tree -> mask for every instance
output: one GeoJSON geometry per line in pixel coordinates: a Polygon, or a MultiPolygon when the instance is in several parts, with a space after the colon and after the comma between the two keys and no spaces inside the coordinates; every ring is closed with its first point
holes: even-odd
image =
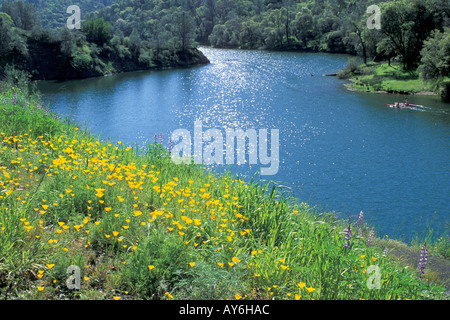
{"type": "Polygon", "coordinates": [[[21,29],[29,31],[36,27],[40,26],[39,20],[37,16],[37,9],[34,4],[30,3],[26,3],[20,0],[16,2],[4,2],[2,6],[2,11],[7,14],[11,17],[13,21],[15,26],[21,29]]]}
{"type": "Polygon", "coordinates": [[[303,48],[306,48],[308,41],[313,35],[314,19],[309,10],[303,10],[302,12],[297,14],[292,24],[293,32],[297,39],[301,43],[303,48]]]}
{"type": "Polygon", "coordinates": [[[5,13],[1,13],[0,16],[0,61],[2,65],[8,62],[13,62],[19,60],[28,54],[28,50],[23,30],[19,29],[13,27],[12,19],[5,13]]]}
{"type": "Polygon", "coordinates": [[[438,30],[434,31],[429,39],[424,42],[424,46],[421,52],[421,66],[419,67],[419,71],[423,79],[428,82],[434,82],[436,87],[440,85],[444,78],[450,76],[450,28],[446,27],[443,33],[438,30]]]}
{"type": "MultiPolygon", "coordinates": [[[[367,22],[371,14],[367,12],[368,5],[367,1],[349,1],[347,4],[341,3],[340,7],[344,7],[346,4],[345,14],[343,14],[343,26],[346,30],[349,36],[357,40],[354,45],[356,51],[362,55],[364,62],[366,65],[369,55],[368,40],[371,39],[372,34],[376,32],[375,30],[370,30],[367,26],[367,22]]],[[[372,51],[376,51],[374,48],[372,51]]]]}
{"type": "Polygon", "coordinates": [[[11,29],[12,21],[8,14],[2,13],[0,15],[0,58],[5,59],[3,58],[7,57],[12,49],[12,31],[11,29]]]}
{"type": "Polygon", "coordinates": [[[101,46],[108,42],[112,39],[112,27],[110,23],[105,21],[102,17],[97,19],[91,19],[84,23],[82,28],[82,32],[86,34],[87,41],[92,42],[96,44],[101,46]]]}
{"type": "Polygon", "coordinates": [[[194,22],[192,17],[185,12],[187,11],[183,11],[179,14],[178,21],[178,29],[181,46],[181,50],[184,51],[192,46],[192,42],[194,37],[195,27],[194,22]]]}
{"type": "Polygon", "coordinates": [[[130,36],[129,37],[129,41],[128,46],[129,44],[129,48],[133,53],[137,53],[140,51],[141,47],[141,41],[142,41],[140,36],[136,29],[133,29],[133,30],[130,36]]]}
{"type": "Polygon", "coordinates": [[[70,57],[75,49],[76,46],[72,32],[67,28],[62,28],[59,35],[59,38],[61,42],[61,52],[68,57],[70,57]]]}
{"type": "Polygon", "coordinates": [[[383,56],[388,58],[388,66],[391,66],[391,60],[393,55],[394,49],[395,51],[394,47],[388,38],[386,38],[388,37],[384,38],[378,43],[377,48],[377,53],[383,56]]]}
{"type": "MultiPolygon", "coordinates": [[[[285,42],[286,35],[290,33],[285,30],[287,30],[286,23],[286,11],[282,9],[274,9],[269,12],[266,16],[267,26],[264,30],[265,36],[265,43],[269,49],[273,49],[282,48],[287,41],[285,42]]],[[[274,2],[270,4],[274,6],[277,4],[274,2]]]]}
{"type": "Polygon", "coordinates": [[[414,69],[420,60],[420,52],[422,48],[424,40],[430,35],[431,31],[437,27],[433,12],[427,8],[427,6],[416,0],[402,0],[400,1],[384,3],[384,10],[382,16],[382,33],[388,38],[390,43],[401,58],[404,69],[414,69]]]}
{"type": "Polygon", "coordinates": [[[251,20],[243,22],[242,27],[240,34],[240,38],[241,46],[242,48],[251,49],[259,48],[261,45],[262,34],[261,31],[261,26],[253,20],[251,20]]]}

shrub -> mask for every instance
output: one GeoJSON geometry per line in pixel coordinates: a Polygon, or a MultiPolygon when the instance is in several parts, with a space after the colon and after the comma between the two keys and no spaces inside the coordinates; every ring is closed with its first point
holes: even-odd
{"type": "Polygon", "coordinates": [[[355,72],[359,71],[359,65],[356,59],[354,58],[349,58],[347,66],[348,71],[351,73],[357,73],[355,72]]]}
{"type": "Polygon", "coordinates": [[[346,79],[350,78],[354,75],[358,75],[361,74],[361,69],[356,59],[354,58],[349,58],[348,62],[347,67],[346,67],[338,72],[337,75],[339,79],[346,79]]]}
{"type": "Polygon", "coordinates": [[[93,61],[92,60],[91,56],[85,53],[82,54],[74,56],[71,65],[76,69],[88,69],[91,65],[93,61]]]}

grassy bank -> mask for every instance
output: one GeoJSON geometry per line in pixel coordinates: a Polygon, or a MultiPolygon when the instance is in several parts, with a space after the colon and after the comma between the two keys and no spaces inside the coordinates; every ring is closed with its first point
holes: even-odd
{"type": "Polygon", "coordinates": [[[400,63],[391,63],[391,66],[387,63],[377,63],[373,62],[366,65],[358,65],[354,62],[349,62],[349,66],[338,73],[338,76],[343,79],[348,79],[352,82],[346,86],[351,90],[366,92],[380,92],[406,94],[439,94],[439,89],[435,89],[429,84],[424,83],[420,78],[418,71],[403,71],[400,63]]]}
{"type": "Polygon", "coordinates": [[[444,288],[431,284],[426,275],[420,280],[416,269],[402,267],[383,246],[377,246],[371,229],[362,221],[351,221],[351,237],[346,231],[350,225],[340,224],[332,214],[314,212],[306,205],[285,197],[272,186],[238,180],[230,175],[218,177],[196,165],[175,165],[160,143],[151,144],[148,152],[141,154],[119,142],[104,142],[41,107],[37,98],[27,96],[20,89],[6,88],[0,96],[0,299],[304,299],[443,299],[444,288]],[[80,269],[80,287],[73,289],[67,287],[68,269],[71,265],[80,269]],[[368,289],[367,281],[372,276],[371,265],[380,267],[380,289],[368,289]]]}

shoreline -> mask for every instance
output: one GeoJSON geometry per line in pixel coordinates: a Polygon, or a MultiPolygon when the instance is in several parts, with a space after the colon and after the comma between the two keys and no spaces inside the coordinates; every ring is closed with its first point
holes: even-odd
{"type": "Polygon", "coordinates": [[[146,71],[160,71],[165,70],[198,67],[210,64],[210,60],[197,48],[190,48],[183,52],[178,52],[173,56],[177,59],[170,64],[159,63],[146,67],[130,58],[129,60],[121,61],[113,59],[107,61],[107,64],[103,61],[108,68],[94,68],[77,70],[72,67],[69,67],[63,70],[55,68],[54,66],[42,69],[38,74],[31,77],[30,81],[59,81],[80,80],[92,78],[108,77],[114,75],[131,72],[146,71]]]}
{"type": "Polygon", "coordinates": [[[354,79],[346,79],[351,83],[347,83],[343,85],[348,91],[362,93],[383,94],[403,95],[420,96],[440,96],[438,93],[430,91],[407,92],[399,91],[392,91],[382,90],[374,91],[359,89],[352,86],[357,81],[354,79]]]}
{"type": "Polygon", "coordinates": [[[344,86],[348,91],[364,93],[385,94],[394,94],[416,96],[432,96],[443,97],[443,93],[438,91],[441,89],[431,89],[429,84],[423,82],[417,70],[410,71],[402,70],[398,63],[391,63],[391,66],[386,62],[371,62],[367,64],[358,65],[353,63],[339,71],[337,75],[339,79],[348,81],[344,86]]]}

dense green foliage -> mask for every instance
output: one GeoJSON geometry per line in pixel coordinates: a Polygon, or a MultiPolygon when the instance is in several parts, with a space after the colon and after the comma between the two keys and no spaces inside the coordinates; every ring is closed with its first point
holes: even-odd
{"type": "Polygon", "coordinates": [[[410,69],[416,67],[420,60],[420,54],[425,40],[430,37],[433,30],[443,30],[444,26],[449,26],[449,12],[448,1],[427,1],[427,3],[420,1],[403,0],[396,2],[389,2],[383,5],[382,28],[382,34],[388,42],[393,52],[395,52],[400,56],[404,68],[410,69]],[[443,6],[447,3],[447,7],[443,6]]]}
{"type": "Polygon", "coordinates": [[[445,77],[450,75],[450,28],[445,28],[444,32],[437,31],[433,32],[432,37],[425,41],[422,51],[422,64],[419,70],[420,70],[422,77],[426,80],[435,80],[438,84],[445,77]]]}
{"type": "MultiPolygon", "coordinates": [[[[61,27],[65,25],[69,15],[65,12],[70,5],[79,5],[82,15],[100,9],[113,3],[114,0],[79,0],[75,1],[71,0],[25,0],[24,2],[28,4],[34,5],[32,10],[28,10],[28,14],[33,15],[36,20],[37,20],[38,24],[47,29],[53,29],[61,27]]],[[[5,11],[5,7],[14,0],[0,0],[0,5],[2,5],[2,11],[5,11]]],[[[21,1],[13,1],[17,3],[21,1]]]]}
{"type": "Polygon", "coordinates": [[[111,40],[112,36],[111,32],[112,28],[110,23],[106,22],[101,18],[95,19],[90,20],[83,24],[82,32],[86,34],[86,40],[101,46],[107,43],[111,40]]]}
{"type": "MultiPolygon", "coordinates": [[[[32,79],[65,79],[107,75],[115,72],[130,71],[167,67],[185,66],[208,63],[207,59],[197,50],[193,49],[189,40],[190,23],[186,14],[182,13],[178,15],[179,24],[171,31],[177,35],[176,40],[170,43],[162,42],[154,50],[152,46],[145,42],[134,32],[127,38],[113,34],[111,24],[101,18],[94,18],[83,21],[81,30],[68,30],[65,20],[61,28],[51,29],[42,28],[35,15],[36,9],[32,3],[16,2],[5,2],[2,7],[5,12],[0,13],[0,77],[8,77],[10,68],[24,70],[29,73],[32,79]]],[[[66,14],[67,20],[71,14],[66,14]]]]}
{"type": "Polygon", "coordinates": [[[324,0],[320,1],[302,0],[247,0],[243,1],[223,0],[175,0],[171,1],[155,0],[142,1],[134,0],[121,0],[90,15],[101,17],[112,24],[117,41],[132,39],[144,47],[158,48],[163,43],[169,44],[180,42],[180,33],[188,34],[187,39],[188,43],[196,42],[217,47],[228,47],[248,49],[319,51],[358,54],[367,62],[371,60],[398,60],[405,69],[417,69],[423,56],[425,62],[430,59],[421,55],[429,55],[428,50],[421,51],[426,40],[431,37],[434,30],[441,32],[450,25],[450,8],[448,0],[430,0],[425,3],[420,0],[387,1],[383,0],[324,0]],[[381,10],[381,29],[368,29],[367,23],[372,13],[367,12],[368,7],[375,4],[379,5],[381,10]],[[187,24],[180,24],[180,15],[188,19],[187,24]]]}
{"type": "MultiPolygon", "coordinates": [[[[404,69],[415,70],[422,64],[423,79],[439,84],[448,73],[448,68],[442,67],[448,59],[448,53],[445,49],[436,54],[425,47],[443,45],[430,39],[444,33],[445,28],[450,26],[450,8],[448,0],[400,0],[396,1],[378,0],[213,0],[109,0],[99,1],[85,0],[79,2],[82,16],[82,31],[70,33],[61,31],[59,37],[64,36],[64,53],[81,54],[72,65],[76,67],[85,66],[105,70],[106,57],[116,57],[123,60],[133,56],[134,64],[160,65],[162,61],[172,60],[173,56],[200,43],[217,47],[228,47],[248,49],[318,51],[361,55],[365,63],[371,60],[387,60],[401,63],[404,69]],[[369,29],[367,25],[372,13],[366,11],[370,5],[378,5],[381,10],[381,29],[369,29]],[[432,69],[432,64],[441,66],[438,71],[432,69]]],[[[14,57],[23,55],[27,50],[17,29],[28,31],[40,40],[49,38],[48,34],[41,36],[40,26],[47,28],[65,28],[66,19],[70,16],[65,12],[71,1],[51,1],[31,0],[25,2],[3,2],[2,11],[10,16],[0,26],[5,33],[0,39],[6,45],[0,51],[4,58],[6,50],[14,57]],[[35,4],[40,18],[30,12],[35,4]]],[[[61,38],[51,36],[51,41],[61,41],[61,38]]]]}
{"type": "Polygon", "coordinates": [[[37,16],[34,4],[24,2],[22,1],[17,2],[4,2],[2,5],[2,11],[10,16],[15,26],[21,29],[29,31],[39,26],[40,23],[37,16]]]}

